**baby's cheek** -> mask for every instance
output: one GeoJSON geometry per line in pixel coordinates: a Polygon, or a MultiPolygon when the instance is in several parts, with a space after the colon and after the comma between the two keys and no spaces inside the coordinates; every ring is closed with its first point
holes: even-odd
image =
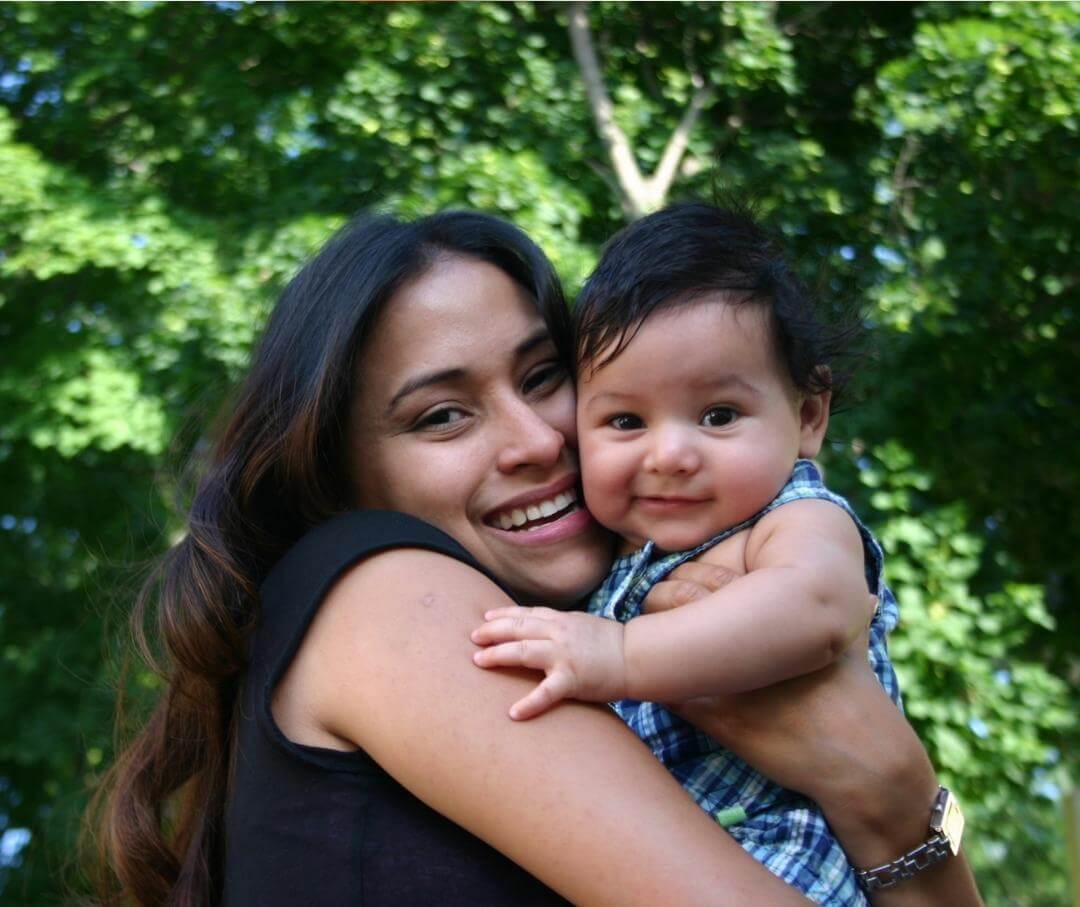
{"type": "Polygon", "coordinates": [[[582,478],[586,504],[595,518],[609,529],[619,531],[621,521],[629,510],[630,490],[634,470],[623,458],[603,445],[589,444],[583,440],[581,449],[582,457],[582,478]]]}

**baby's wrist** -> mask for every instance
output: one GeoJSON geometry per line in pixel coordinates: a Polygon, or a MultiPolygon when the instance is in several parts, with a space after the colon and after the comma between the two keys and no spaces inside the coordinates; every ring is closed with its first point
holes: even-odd
{"type": "Polygon", "coordinates": [[[640,661],[640,650],[641,646],[640,625],[635,626],[637,619],[635,618],[622,625],[622,692],[620,698],[643,700],[651,698],[646,691],[642,689],[642,675],[640,661]]]}

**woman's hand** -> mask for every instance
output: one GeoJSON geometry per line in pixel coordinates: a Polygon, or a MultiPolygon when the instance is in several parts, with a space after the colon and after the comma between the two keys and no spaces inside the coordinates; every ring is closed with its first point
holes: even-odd
{"type": "MultiPolygon", "coordinates": [[[[856,642],[832,666],[765,688],[736,695],[706,697],[674,705],[672,709],[784,787],[801,792],[824,806],[834,827],[887,825],[898,812],[908,809],[912,801],[911,780],[925,774],[926,802],[930,803],[937,788],[924,751],[906,719],[886,695],[864,657],[865,643],[856,642]]],[[[892,859],[876,852],[858,863],[869,865],[877,856],[892,859]]]]}
{"type": "MultiPolygon", "coordinates": [[[[702,698],[668,706],[779,784],[802,793],[818,802],[854,866],[865,868],[888,862],[921,843],[927,836],[930,807],[939,784],[923,747],[905,718],[886,695],[865,658],[866,638],[856,641],[832,666],[762,689],[735,695],[702,698]]],[[[981,903],[963,851],[958,855],[890,889],[875,892],[871,899],[875,907],[949,907],[981,903]]],[[[648,611],[664,610],[694,601],[727,584],[740,574],[714,565],[689,562],[674,570],[665,582],[655,585],[644,605],[648,611]]]]}
{"type": "Polygon", "coordinates": [[[743,575],[723,566],[696,561],[688,561],[675,568],[664,580],[654,585],[647,595],[643,604],[643,610],[647,613],[653,613],[681,606],[705,597],[743,575]]]}
{"type": "Polygon", "coordinates": [[[516,606],[496,609],[484,613],[485,623],[472,632],[471,641],[484,647],[473,654],[474,663],[483,668],[522,667],[545,672],[545,679],[510,708],[510,718],[525,720],[541,714],[562,700],[571,698],[590,702],[609,702],[626,696],[625,632],[622,624],[584,613],[557,611],[549,608],[516,606]]]}
{"type": "MultiPolygon", "coordinates": [[[[866,636],[856,641],[830,667],[768,687],[739,694],[705,697],[667,706],[773,780],[818,802],[855,864],[869,867],[893,858],[900,852],[895,843],[895,816],[911,813],[910,804],[925,799],[929,805],[938,786],[927,756],[909,724],[884,691],[865,658],[866,636]]],[[[670,573],[666,581],[655,586],[645,602],[646,610],[664,610],[694,601],[738,578],[739,574],[724,567],[690,561],[670,573]]]]}

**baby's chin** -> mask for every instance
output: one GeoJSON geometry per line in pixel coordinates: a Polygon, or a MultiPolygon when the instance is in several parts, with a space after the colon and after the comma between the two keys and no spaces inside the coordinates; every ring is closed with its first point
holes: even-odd
{"type": "Polygon", "coordinates": [[[656,549],[661,553],[668,553],[689,550],[707,542],[723,529],[710,533],[663,530],[656,531],[653,535],[643,536],[639,532],[619,533],[615,529],[620,539],[616,554],[620,556],[638,551],[649,541],[653,542],[656,549]]]}
{"type": "Polygon", "coordinates": [[[741,524],[758,512],[759,508],[745,515],[736,517],[719,526],[708,522],[697,525],[659,525],[651,527],[651,534],[644,537],[640,527],[632,536],[621,536],[626,546],[625,551],[620,547],[620,553],[638,550],[650,539],[660,553],[680,552],[697,548],[733,527],[741,524]]]}
{"type": "Polygon", "coordinates": [[[699,534],[691,535],[668,535],[662,533],[652,540],[657,551],[663,554],[684,551],[694,549],[708,541],[720,532],[719,531],[706,535],[699,534]]]}

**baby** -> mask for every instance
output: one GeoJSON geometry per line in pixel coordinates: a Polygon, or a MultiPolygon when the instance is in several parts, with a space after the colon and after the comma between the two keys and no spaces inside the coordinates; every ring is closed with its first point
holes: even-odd
{"type": "Polygon", "coordinates": [[[832,395],[840,383],[828,368],[839,334],[816,314],[812,298],[788,269],[772,238],[744,214],[703,205],[678,205],[636,222],[614,237],[581,295],[575,315],[578,362],[578,427],[584,497],[592,514],[621,538],[619,556],[588,606],[592,616],[541,609],[500,609],[474,634],[480,666],[523,666],[545,671],[544,682],[511,709],[514,719],[532,718],[563,698],[608,702],[703,807],[723,823],[755,859],[820,904],[866,904],[853,869],[814,803],[775,784],[659,703],[755,689],[826,667],[854,644],[866,648],[877,677],[898,705],[899,691],[884,639],[899,617],[894,598],[882,581],[882,550],[843,498],[827,491],[813,462],[826,433],[832,395]],[[720,590],[675,609],[644,615],[641,605],[650,589],[690,558],[707,561],[738,576],[720,590]]]}

